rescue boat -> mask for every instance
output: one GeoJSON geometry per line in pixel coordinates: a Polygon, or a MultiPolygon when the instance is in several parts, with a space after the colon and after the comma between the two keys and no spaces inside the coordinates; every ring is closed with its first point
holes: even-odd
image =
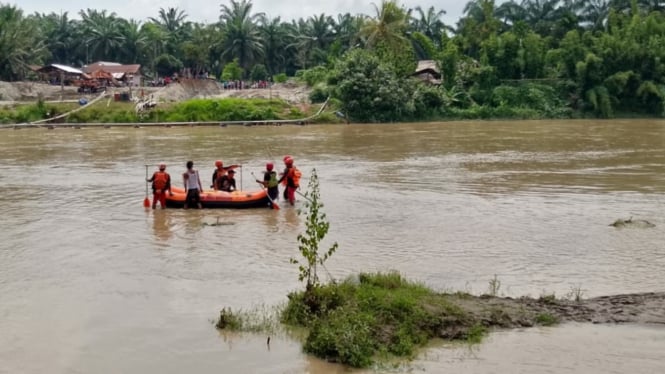
{"type": "MultiPolygon", "coordinates": [[[[200,198],[203,208],[235,208],[240,209],[247,208],[268,207],[269,199],[266,188],[261,190],[245,191],[236,191],[230,192],[210,190],[205,190],[200,194],[200,198]]],[[[183,208],[186,200],[186,192],[184,188],[176,187],[172,187],[173,196],[166,195],[166,206],[172,208],[183,208]]],[[[188,207],[192,209],[197,207],[188,207]]]]}

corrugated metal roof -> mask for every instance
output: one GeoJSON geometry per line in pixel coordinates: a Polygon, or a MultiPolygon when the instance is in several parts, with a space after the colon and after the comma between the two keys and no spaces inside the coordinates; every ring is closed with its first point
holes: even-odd
{"type": "Polygon", "coordinates": [[[83,72],[79,69],[74,68],[66,65],[56,64],[51,64],[47,66],[50,66],[60,70],[64,71],[68,73],[77,74],[83,74],[83,72]]]}
{"type": "Polygon", "coordinates": [[[127,65],[107,65],[91,64],[83,67],[83,71],[87,73],[91,73],[95,71],[102,70],[111,73],[121,73],[119,72],[130,74],[135,74],[139,72],[141,65],[137,64],[127,65]]]}

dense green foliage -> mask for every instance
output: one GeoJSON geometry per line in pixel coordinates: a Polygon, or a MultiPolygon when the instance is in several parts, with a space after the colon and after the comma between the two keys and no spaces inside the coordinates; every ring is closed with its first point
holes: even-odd
{"type": "MultiPolygon", "coordinates": [[[[457,118],[528,118],[592,116],[606,118],[626,114],[656,116],[665,116],[665,8],[658,2],[643,0],[527,0],[498,3],[494,0],[470,0],[455,28],[440,21],[444,10],[415,8],[408,9],[395,0],[381,0],[370,16],[343,14],[334,17],[323,14],[290,21],[272,18],[255,11],[250,0],[231,0],[219,8],[219,21],[207,24],[189,22],[187,13],[176,8],[160,9],[157,16],[142,22],[120,18],[114,13],[89,9],[79,12],[80,20],[71,19],[67,13],[25,15],[16,6],[0,5],[0,79],[15,80],[30,76],[29,66],[52,62],[74,65],[100,60],[142,64],[146,73],[168,74],[184,66],[194,73],[209,72],[215,77],[230,75],[256,79],[271,75],[276,83],[296,74],[310,86],[328,83],[327,90],[343,102],[345,112],[352,121],[392,121],[438,117],[457,118]],[[441,72],[442,85],[420,90],[408,77],[421,59],[433,59],[441,72]]],[[[320,99],[323,88],[314,96],[320,99]]]]}

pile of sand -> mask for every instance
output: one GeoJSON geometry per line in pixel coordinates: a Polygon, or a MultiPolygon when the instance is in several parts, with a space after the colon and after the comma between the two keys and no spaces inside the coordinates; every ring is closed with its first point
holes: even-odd
{"type": "Polygon", "coordinates": [[[14,101],[20,99],[21,95],[17,88],[16,88],[14,84],[8,82],[4,82],[0,81],[0,100],[5,101],[14,101]]]}
{"type": "MultiPolygon", "coordinates": [[[[262,98],[267,99],[272,98],[284,100],[292,104],[304,104],[309,102],[309,95],[312,88],[292,82],[275,84],[269,89],[259,89],[225,90],[221,84],[213,80],[193,80],[186,80],[163,87],[136,87],[132,89],[132,95],[153,95],[153,98],[159,102],[178,102],[196,98],[226,98],[230,97],[241,98],[262,98]]],[[[6,102],[25,101],[35,101],[41,95],[44,100],[49,101],[76,99],[80,97],[76,86],[65,86],[63,90],[60,86],[31,82],[0,82],[0,101],[6,102]]],[[[130,89],[124,86],[117,88],[110,88],[110,93],[126,92],[130,89]]]]}
{"type": "Polygon", "coordinates": [[[43,83],[29,82],[0,82],[0,100],[7,101],[30,101],[37,100],[41,96],[45,100],[55,100],[70,99],[78,97],[77,87],[71,86],[65,86],[64,88],[58,85],[51,85],[43,83]]]}
{"type": "Polygon", "coordinates": [[[275,84],[271,89],[247,89],[237,90],[231,89],[225,90],[222,85],[217,82],[210,80],[187,80],[180,83],[173,83],[165,87],[159,89],[153,93],[155,99],[162,102],[175,102],[182,101],[194,98],[226,98],[230,97],[241,98],[276,98],[281,99],[293,104],[306,103],[309,101],[310,88],[302,85],[292,84],[275,84]]]}

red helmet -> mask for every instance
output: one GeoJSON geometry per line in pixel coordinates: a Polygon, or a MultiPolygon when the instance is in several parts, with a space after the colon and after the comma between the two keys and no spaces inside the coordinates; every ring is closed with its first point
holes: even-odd
{"type": "Polygon", "coordinates": [[[287,159],[286,157],[284,161],[287,166],[292,166],[294,161],[292,157],[288,157],[287,159]]]}
{"type": "Polygon", "coordinates": [[[216,162],[215,160],[215,166],[217,167],[221,167],[223,166],[223,162],[221,160],[217,160],[216,162]]]}
{"type": "Polygon", "coordinates": [[[165,170],[166,168],[166,164],[164,163],[160,163],[159,165],[159,169],[161,170],[165,170]]]}
{"type": "Polygon", "coordinates": [[[272,171],[274,166],[273,163],[267,163],[266,166],[267,171],[272,171]]]}
{"type": "Polygon", "coordinates": [[[283,160],[285,163],[288,158],[292,158],[293,157],[289,155],[285,155],[283,159],[283,160]]]}

